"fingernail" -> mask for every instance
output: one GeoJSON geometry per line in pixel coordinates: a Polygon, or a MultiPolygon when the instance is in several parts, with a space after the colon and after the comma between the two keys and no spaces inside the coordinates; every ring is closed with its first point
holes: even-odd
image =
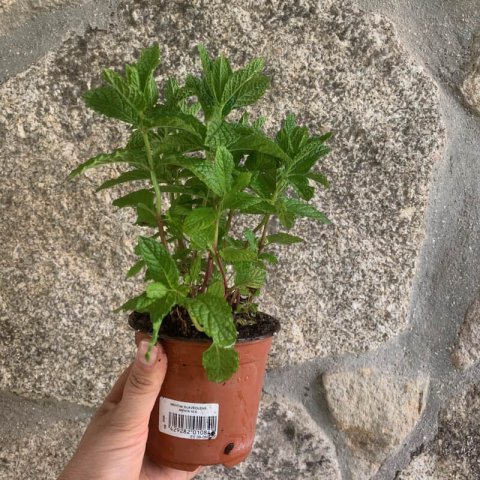
{"type": "Polygon", "coordinates": [[[137,359],[143,364],[148,366],[152,366],[155,362],[157,358],[158,352],[158,347],[156,346],[152,347],[148,355],[147,354],[149,345],[149,341],[140,341],[137,352],[137,359]]]}

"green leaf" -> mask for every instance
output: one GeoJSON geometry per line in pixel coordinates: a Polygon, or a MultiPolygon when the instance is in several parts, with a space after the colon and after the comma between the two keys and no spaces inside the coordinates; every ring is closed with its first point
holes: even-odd
{"type": "Polygon", "coordinates": [[[274,213],[276,208],[263,199],[250,194],[246,192],[241,192],[231,191],[225,198],[223,202],[223,208],[225,209],[240,210],[241,213],[257,213],[259,214],[274,213]]]}
{"type": "Polygon", "coordinates": [[[198,248],[201,249],[211,248],[215,237],[216,213],[211,207],[200,207],[195,209],[186,216],[183,226],[184,233],[189,237],[193,245],[198,248]]]}
{"type": "Polygon", "coordinates": [[[170,291],[163,298],[154,299],[154,303],[151,303],[146,311],[148,311],[153,326],[153,330],[151,339],[149,343],[149,349],[147,353],[148,354],[151,348],[157,343],[158,335],[162,322],[166,315],[168,315],[173,307],[178,303],[178,295],[175,293],[170,291]]]}
{"type": "Polygon", "coordinates": [[[312,199],[315,193],[315,189],[309,185],[309,179],[304,175],[289,175],[287,181],[294,189],[301,198],[308,201],[312,199]]]}
{"type": "Polygon", "coordinates": [[[147,169],[146,161],[143,152],[124,149],[117,149],[112,152],[107,154],[105,153],[101,153],[91,158],[77,167],[69,174],[68,178],[71,179],[81,174],[90,169],[105,165],[117,163],[126,163],[139,169],[147,169]]]}
{"type": "Polygon", "coordinates": [[[237,263],[235,266],[235,286],[239,287],[258,288],[262,287],[266,279],[266,273],[265,269],[254,263],[242,262],[244,263],[237,263]]]}
{"type": "Polygon", "coordinates": [[[186,306],[190,317],[202,327],[207,335],[212,338],[214,343],[220,346],[227,347],[231,346],[235,343],[237,334],[236,328],[233,319],[232,309],[224,298],[208,293],[203,293],[193,298],[187,300],[186,306]]]}
{"type": "Polygon", "coordinates": [[[139,260],[129,269],[126,276],[128,277],[126,278],[130,278],[138,274],[142,269],[145,265],[145,263],[143,260],[139,260]]]}
{"type": "Polygon", "coordinates": [[[145,109],[146,105],[145,98],[138,88],[138,85],[132,84],[131,85],[118,73],[110,69],[104,69],[102,72],[102,78],[112,86],[126,104],[130,106],[138,115],[145,109]]]}
{"type": "Polygon", "coordinates": [[[155,299],[148,298],[145,293],[128,300],[122,305],[113,311],[118,312],[122,310],[125,311],[132,311],[145,312],[148,307],[155,302],[155,299]]]}
{"type": "Polygon", "coordinates": [[[308,172],[307,177],[320,184],[326,188],[330,188],[330,184],[326,176],[318,172],[308,172]]]}
{"type": "Polygon", "coordinates": [[[267,137],[262,133],[252,128],[241,126],[237,126],[237,132],[243,135],[238,140],[228,146],[228,147],[231,152],[238,151],[254,151],[263,153],[282,160],[286,162],[290,161],[290,157],[274,142],[267,137]]]}
{"type": "Polygon", "coordinates": [[[132,207],[137,207],[139,203],[149,206],[153,205],[154,200],[155,196],[151,190],[147,189],[141,189],[136,191],[129,193],[117,199],[112,202],[113,205],[119,208],[132,207]]]}
{"type": "Polygon", "coordinates": [[[139,253],[147,266],[148,270],[147,271],[153,280],[160,282],[165,284],[174,290],[177,288],[179,280],[179,273],[175,262],[165,247],[153,238],[141,237],[139,239],[139,253]]]}
{"type": "Polygon", "coordinates": [[[144,122],[145,127],[150,128],[162,128],[179,130],[188,132],[192,135],[199,141],[203,143],[203,139],[206,133],[206,127],[197,118],[192,115],[185,114],[181,112],[176,112],[174,113],[159,106],[154,109],[145,117],[144,122]]]}
{"type": "Polygon", "coordinates": [[[95,89],[89,90],[83,93],[83,98],[88,107],[99,113],[112,118],[118,119],[133,125],[138,125],[140,120],[137,110],[132,106],[112,87],[100,87],[95,89]]]}
{"type": "Polygon", "coordinates": [[[265,76],[261,76],[252,79],[246,84],[237,92],[235,101],[234,108],[238,108],[250,105],[256,102],[263,96],[270,85],[270,79],[265,76]]]}
{"type": "Polygon", "coordinates": [[[224,298],[225,294],[225,291],[223,282],[219,280],[214,282],[210,285],[208,286],[207,291],[208,294],[219,297],[224,298]]]}
{"type": "Polygon", "coordinates": [[[208,379],[213,382],[220,383],[227,381],[238,369],[239,363],[238,354],[234,348],[223,348],[213,343],[203,354],[202,363],[206,371],[208,379]]]}
{"type": "Polygon", "coordinates": [[[97,188],[97,192],[106,189],[110,188],[117,185],[133,181],[146,180],[150,179],[151,174],[146,170],[140,170],[137,169],[124,172],[119,176],[115,178],[106,181],[97,188]]]}
{"type": "Polygon", "coordinates": [[[221,197],[225,195],[231,188],[234,165],[233,158],[230,152],[224,146],[219,146],[216,151],[214,161],[207,159],[198,160],[192,158],[183,160],[183,165],[194,173],[212,192],[221,197]]]}
{"type": "Polygon", "coordinates": [[[191,281],[194,282],[197,280],[200,274],[201,270],[202,259],[201,255],[197,254],[196,256],[195,254],[195,258],[190,267],[189,273],[191,281]]]}
{"type": "Polygon", "coordinates": [[[281,232],[283,233],[272,234],[267,236],[267,245],[270,244],[278,244],[289,245],[291,244],[305,242],[303,241],[305,240],[300,237],[292,235],[285,233],[281,232]]]}
{"type": "Polygon", "coordinates": [[[201,61],[204,73],[208,74],[212,71],[213,65],[213,63],[209,56],[208,52],[203,44],[198,44],[197,47],[201,61]]]}
{"type": "Polygon", "coordinates": [[[273,254],[269,252],[264,252],[259,255],[259,259],[264,260],[272,264],[277,264],[278,262],[278,257],[273,254]]]}
{"type": "Polygon", "coordinates": [[[140,89],[143,93],[148,104],[150,105],[154,105],[158,98],[158,88],[153,77],[154,72],[160,63],[160,49],[158,44],[154,44],[153,46],[143,49],[136,65],[139,77],[140,89]]]}
{"type": "Polygon", "coordinates": [[[164,284],[160,282],[153,282],[148,285],[146,289],[146,293],[148,298],[160,299],[161,298],[165,297],[169,290],[169,288],[164,284]]]}
{"type": "Polygon", "coordinates": [[[257,256],[256,252],[252,250],[233,247],[226,247],[220,251],[220,254],[224,260],[228,263],[245,262],[252,261],[256,260],[257,256]]]}
{"type": "Polygon", "coordinates": [[[240,91],[253,79],[255,79],[262,70],[264,66],[264,60],[260,58],[255,58],[250,61],[246,67],[233,73],[226,83],[222,98],[222,104],[234,103],[239,91],[240,91]]]}
{"type": "MultiPolygon", "coordinates": [[[[304,203],[299,200],[292,198],[283,198],[279,204],[280,206],[279,217],[282,222],[287,228],[291,228],[292,225],[289,226],[282,221],[282,219],[289,218],[301,217],[314,218],[315,220],[319,220],[323,223],[327,224],[331,223],[325,214],[316,209],[313,205],[309,205],[308,203],[304,203]]],[[[288,224],[292,223],[287,221],[288,224]]]]}
{"type": "Polygon", "coordinates": [[[222,98],[224,89],[227,82],[232,72],[228,59],[221,55],[217,59],[214,63],[211,72],[211,79],[213,90],[218,102],[221,103],[222,98]]]}
{"type": "Polygon", "coordinates": [[[212,115],[212,116],[207,125],[205,144],[210,147],[216,147],[221,145],[226,146],[230,145],[240,138],[234,127],[229,123],[224,120],[220,110],[215,110],[212,115]]]}

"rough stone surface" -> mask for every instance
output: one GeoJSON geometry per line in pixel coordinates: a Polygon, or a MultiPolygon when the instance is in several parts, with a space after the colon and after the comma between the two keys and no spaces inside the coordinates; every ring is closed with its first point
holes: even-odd
{"type": "Polygon", "coordinates": [[[120,11],[120,27],[108,31],[89,31],[83,38],[75,37],[23,74],[4,84],[0,90],[1,216],[0,236],[5,253],[1,259],[1,313],[6,333],[0,341],[0,353],[6,360],[0,368],[0,387],[36,395],[49,394],[90,404],[97,403],[131,354],[131,336],[124,325],[125,319],[110,313],[135,287],[122,277],[134,258],[130,255],[135,230],[126,224],[128,218],[108,205],[114,193],[94,194],[94,188],[106,174],[94,173],[72,185],[64,177],[73,166],[97,152],[122,144],[126,130],[87,111],[78,97],[89,86],[97,83],[101,67],[122,65],[133,58],[139,48],[158,40],[164,49],[160,81],[172,73],[183,78],[187,71],[200,66],[193,49],[201,40],[215,53],[222,50],[239,66],[254,55],[264,55],[273,86],[258,109],[270,119],[266,127],[271,133],[288,110],[292,110],[316,132],[326,129],[335,131],[334,152],[322,166],[332,181],[332,190],[318,195],[314,201],[333,219],[333,227],[301,223],[296,230],[311,241],[307,246],[281,253],[280,269],[272,274],[263,305],[285,323],[273,353],[272,367],[344,350],[365,350],[391,338],[404,328],[416,255],[422,239],[422,222],[429,175],[442,143],[435,87],[396,42],[391,25],[381,17],[363,14],[346,2],[315,2],[256,4],[243,0],[227,11],[212,0],[207,9],[202,2],[160,2],[156,4],[124,4],[120,11]],[[22,368],[24,354],[34,359],[28,371],[22,368]]]}
{"type": "Polygon", "coordinates": [[[71,456],[83,433],[91,413],[89,410],[70,405],[46,402],[35,402],[13,395],[0,392],[0,478],[7,480],[22,480],[27,478],[33,480],[55,480],[65,464],[71,456]]]}
{"type": "Polygon", "coordinates": [[[466,314],[464,322],[459,333],[458,341],[452,356],[453,361],[456,367],[463,369],[470,367],[476,363],[480,358],[480,291],[479,291],[471,305],[470,305],[466,314]]]}
{"type": "Polygon", "coordinates": [[[476,112],[480,114],[480,33],[479,33],[471,49],[476,57],[473,61],[470,62],[470,67],[467,73],[461,88],[463,94],[466,101],[476,112]]]}
{"type": "Polygon", "coordinates": [[[456,397],[440,412],[438,433],[434,440],[426,446],[425,451],[419,456],[414,458],[411,464],[397,476],[398,480],[470,480],[480,478],[480,390],[479,385],[474,385],[456,397]]]}
{"type": "Polygon", "coordinates": [[[366,480],[372,478],[382,463],[400,444],[415,426],[423,411],[428,391],[428,380],[424,378],[409,379],[385,374],[372,369],[362,369],[355,371],[324,374],[323,381],[329,410],[339,430],[344,434],[346,443],[350,450],[347,461],[353,478],[357,480],[366,480]]]}
{"type": "Polygon", "coordinates": [[[203,474],[199,476],[199,480],[218,480],[222,479],[249,480],[255,479],[262,480],[276,479],[295,480],[301,478],[307,480],[341,480],[335,453],[335,448],[302,407],[282,399],[277,399],[264,395],[260,409],[255,442],[252,453],[246,461],[232,469],[227,469],[222,466],[207,469],[203,474]]]}
{"type": "Polygon", "coordinates": [[[16,27],[42,13],[69,6],[77,6],[89,0],[0,0],[0,36],[4,35],[16,27]]]}

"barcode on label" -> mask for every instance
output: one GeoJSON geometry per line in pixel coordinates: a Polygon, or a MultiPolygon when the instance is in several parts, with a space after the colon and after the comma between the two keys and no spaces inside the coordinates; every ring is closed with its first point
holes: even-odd
{"type": "Polygon", "coordinates": [[[169,420],[168,418],[169,427],[173,429],[188,430],[192,431],[203,430],[216,431],[217,418],[214,416],[197,416],[183,415],[169,412],[169,420]]]}
{"type": "Polygon", "coordinates": [[[164,397],[160,397],[159,408],[159,430],[166,434],[182,438],[202,440],[214,439],[217,435],[218,427],[218,404],[203,404],[177,401],[164,397]]]}

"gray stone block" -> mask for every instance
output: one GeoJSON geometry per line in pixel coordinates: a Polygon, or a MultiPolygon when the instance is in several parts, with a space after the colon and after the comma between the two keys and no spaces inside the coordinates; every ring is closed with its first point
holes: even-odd
{"type": "Polygon", "coordinates": [[[276,399],[270,396],[264,395],[260,410],[254,447],[252,452],[245,462],[231,469],[227,469],[222,466],[210,468],[199,476],[199,480],[216,480],[225,479],[248,480],[256,479],[261,480],[296,480],[300,478],[307,480],[342,480],[335,454],[335,447],[302,407],[284,399],[276,399]]]}
{"type": "Polygon", "coordinates": [[[347,461],[352,477],[356,480],[367,480],[373,477],[385,459],[389,457],[415,427],[423,411],[427,398],[429,381],[425,378],[409,378],[384,374],[376,370],[362,369],[355,371],[324,374],[323,379],[328,407],[338,429],[344,434],[345,442],[349,450],[347,461]]]}
{"type": "Polygon", "coordinates": [[[398,480],[472,480],[480,477],[480,390],[478,385],[474,385],[452,399],[441,411],[439,415],[439,421],[438,434],[419,456],[414,457],[410,465],[398,476],[398,480]]]}
{"type": "Polygon", "coordinates": [[[307,246],[280,252],[280,267],[272,272],[263,300],[264,309],[282,319],[284,327],[277,339],[270,366],[283,365],[341,351],[365,350],[379,345],[404,330],[416,257],[423,238],[423,215],[431,169],[442,148],[443,136],[438,112],[436,88],[396,41],[392,26],[382,17],[365,14],[347,2],[276,2],[256,4],[242,0],[226,11],[218,0],[185,3],[170,2],[125,4],[119,14],[117,26],[108,31],[90,31],[83,37],[73,37],[26,72],[11,79],[0,88],[0,171],[1,213],[0,238],[5,253],[0,260],[1,319],[6,333],[0,340],[0,352],[5,360],[0,367],[0,387],[39,396],[48,395],[93,405],[99,402],[131,356],[132,336],[125,325],[126,319],[110,311],[137,288],[135,282],[122,278],[133,261],[132,246],[137,230],[127,224],[131,217],[109,206],[116,193],[104,192],[95,196],[94,187],[108,175],[92,173],[75,183],[65,182],[67,172],[81,161],[98,152],[120,146],[126,137],[126,129],[87,111],[79,97],[87,87],[97,84],[101,67],[117,67],[133,59],[140,48],[159,40],[163,61],[158,78],[161,83],[171,73],[183,78],[187,72],[200,67],[193,48],[201,41],[214,53],[225,52],[238,67],[253,56],[264,56],[273,87],[252,115],[267,114],[267,129],[271,134],[289,109],[315,132],[334,130],[333,152],[320,167],[332,180],[332,189],[318,194],[313,201],[332,218],[333,227],[301,222],[294,231],[310,240],[307,246]]]}

